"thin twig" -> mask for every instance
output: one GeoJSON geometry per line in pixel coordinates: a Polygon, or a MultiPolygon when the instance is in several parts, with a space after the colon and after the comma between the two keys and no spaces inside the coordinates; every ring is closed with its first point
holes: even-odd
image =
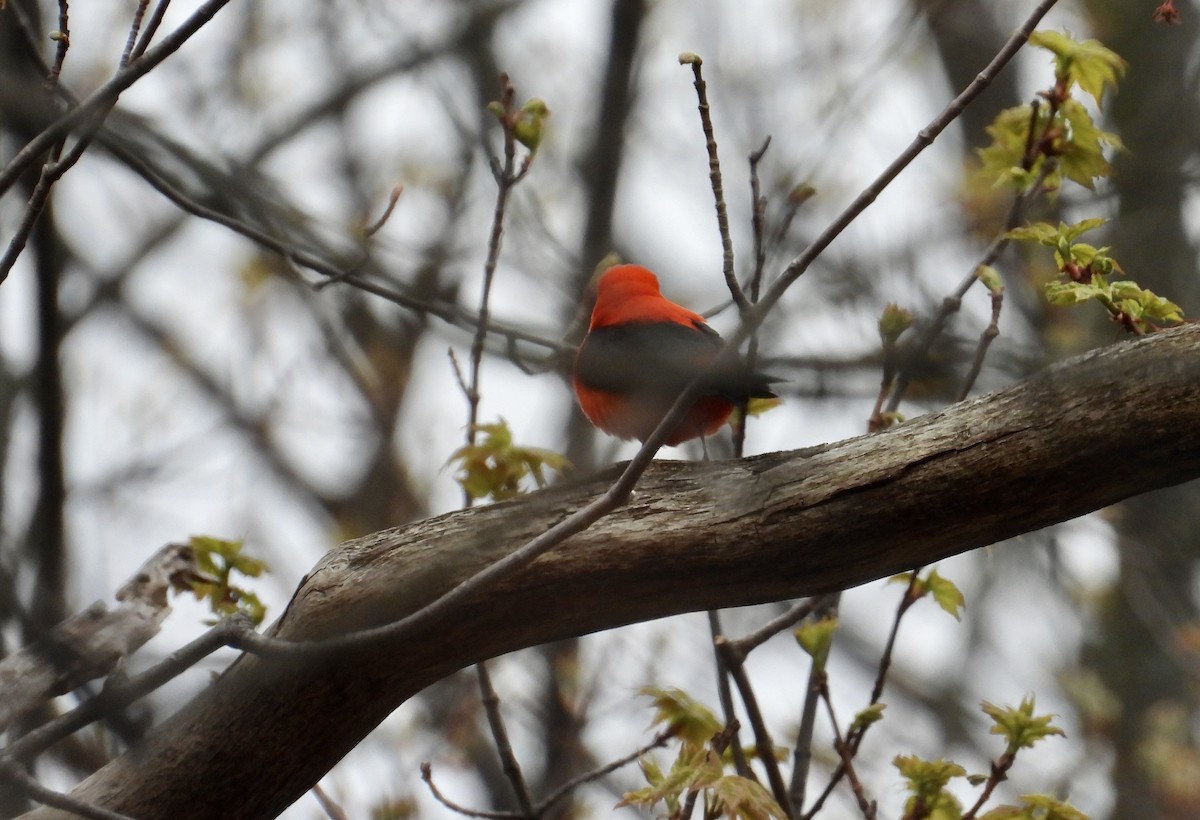
{"type": "Polygon", "coordinates": [[[254,632],[252,625],[241,615],[220,622],[207,632],[169,655],[160,662],[138,674],[115,683],[109,682],[96,696],[57,718],[38,727],[0,751],[0,760],[29,761],[54,744],[86,726],[148,694],[195,665],[201,660],[224,646],[236,646],[238,634],[254,632]]]}
{"type": "Polygon", "coordinates": [[[680,55],[681,64],[691,64],[698,101],[698,108],[706,144],[710,177],[723,253],[723,274],[733,299],[743,314],[749,309],[750,303],[736,278],[734,250],[730,233],[727,209],[723,193],[723,185],[718,152],[702,70],[702,59],[693,52],[680,55]]]}
{"type": "Polygon", "coordinates": [[[4,253],[0,258],[0,285],[5,281],[23,250],[34,227],[49,200],[52,187],[67,171],[76,164],[91,143],[104,118],[112,107],[99,110],[85,132],[65,155],[61,155],[63,145],[61,141],[52,146],[50,160],[43,168],[28,201],[20,223],[4,253]]]}
{"type": "Polygon", "coordinates": [[[364,228],[363,232],[364,238],[369,238],[375,235],[387,222],[390,218],[404,189],[402,185],[395,185],[390,192],[388,202],[381,216],[374,222],[364,228]]]}
{"type": "Polygon", "coordinates": [[[431,765],[427,762],[423,762],[420,767],[421,777],[428,787],[434,798],[447,808],[454,812],[468,817],[481,818],[488,820],[521,820],[525,816],[518,813],[502,811],[486,811],[472,809],[459,805],[443,795],[432,781],[431,765]]]}
{"type": "MultiPolygon", "coordinates": [[[[962,298],[978,279],[977,272],[982,268],[993,264],[1011,241],[1006,234],[1015,227],[1028,203],[1041,194],[1046,180],[1056,167],[1056,161],[1052,157],[1045,160],[1037,178],[1029,189],[1015,197],[1005,221],[1004,231],[994,239],[980,259],[952,293],[943,300],[934,316],[926,326],[908,354],[908,362],[919,361],[928,351],[939,336],[949,318],[961,308],[962,298]]],[[[912,377],[910,367],[900,371],[887,405],[887,413],[895,413],[905,395],[912,377]]],[[[1026,153],[1021,166],[1031,170],[1035,157],[1036,146],[1045,138],[1034,139],[1034,127],[1038,117],[1039,106],[1036,102],[1031,107],[1030,125],[1028,130],[1026,153]]],[[[1047,121],[1047,130],[1053,118],[1053,111],[1047,121]]],[[[980,368],[983,361],[977,352],[980,368]]],[[[993,312],[996,304],[993,297],[993,312]]],[[[986,344],[982,351],[986,355],[986,344]]]]}
{"type": "Polygon", "coordinates": [[[1042,0],[976,78],[921,131],[909,146],[879,174],[831,224],[791,263],[769,289],[752,318],[758,322],[775,305],[790,286],[810,267],[812,263],[845,229],[854,220],[871,205],[883,190],[953,122],[958,118],[969,104],[990,85],[994,78],[1013,58],[1025,43],[1038,24],[1059,0],[1042,0]]]}
{"type": "Polygon", "coordinates": [[[962,815],[962,820],[973,820],[990,797],[994,790],[999,784],[1007,779],[1007,773],[1015,761],[1015,755],[1007,752],[997,760],[992,762],[988,778],[980,795],[969,811],[962,815]]]}
{"type": "MultiPolygon", "coordinates": [[[[503,137],[503,164],[494,156],[490,159],[497,186],[497,192],[487,250],[478,318],[470,352],[468,389],[466,395],[468,409],[467,444],[475,444],[480,397],[479,383],[484,343],[487,334],[490,309],[490,295],[500,251],[505,213],[509,196],[518,179],[514,176],[516,143],[511,117],[514,109],[515,89],[506,73],[500,76],[501,90],[501,104],[505,115],[501,120],[503,137]]],[[[466,494],[466,506],[470,506],[470,495],[466,494]]]]}
{"type": "MultiPolygon", "coordinates": [[[[355,272],[353,268],[341,268],[317,255],[294,247],[285,240],[271,235],[250,224],[221,212],[198,201],[184,192],[135,155],[117,150],[121,159],[138,173],[154,188],[187,213],[225,227],[279,255],[290,262],[320,275],[372,294],[418,313],[440,319],[455,327],[472,330],[478,326],[478,317],[452,303],[430,301],[378,283],[355,272]]],[[[489,332],[511,341],[519,341],[547,349],[554,356],[568,356],[575,350],[574,346],[552,340],[512,325],[493,321],[489,323],[489,332]]]]}
{"type": "Polygon", "coordinates": [[[312,786],[310,791],[330,820],[348,820],[348,816],[342,808],[327,795],[318,782],[312,786]]]}
{"type": "Polygon", "coordinates": [[[779,616],[769,621],[759,629],[739,639],[729,642],[733,650],[744,658],[751,651],[767,641],[773,636],[794,625],[813,612],[817,605],[812,598],[794,606],[779,616]]]}
{"type": "Polygon", "coordinates": [[[729,673],[738,689],[755,737],[757,756],[767,773],[767,779],[774,797],[789,819],[794,816],[789,804],[787,789],[774,754],[774,744],[756,699],[751,683],[740,658],[730,650],[727,642],[722,641],[717,644],[718,651],[722,652],[729,673]]]}
{"type": "Polygon", "coordinates": [[[137,2],[124,49],[119,64],[120,68],[124,68],[129,62],[136,44],[139,31],[147,8],[149,4],[149,0],[137,0],[137,2]]]}
{"type": "MultiPolygon", "coordinates": [[[[725,639],[718,610],[711,610],[707,613],[713,645],[713,651],[716,670],[719,700],[726,727],[738,725],[730,686],[728,669],[722,652],[716,648],[725,639]]],[[[731,741],[731,752],[736,772],[742,777],[753,778],[753,773],[747,762],[735,729],[731,741]]]]}
{"type": "Polygon", "coordinates": [[[532,798],[518,761],[512,748],[500,709],[500,700],[494,688],[485,662],[480,662],[475,666],[483,704],[490,728],[504,772],[512,787],[518,804],[521,808],[521,816],[525,818],[534,818],[538,816],[534,808],[532,798]]]}
{"type": "Polygon", "coordinates": [[[968,396],[980,372],[988,350],[991,344],[999,334],[999,320],[1003,304],[1004,290],[1003,285],[990,290],[991,300],[991,318],[989,323],[982,332],[978,341],[971,367],[956,399],[960,401],[968,396]]]}
{"type": "Polygon", "coordinates": [[[853,765],[852,753],[840,730],[828,688],[827,679],[823,677],[819,682],[821,701],[825,704],[834,735],[834,746],[841,760],[841,765],[845,770],[847,778],[850,782],[852,791],[859,806],[866,820],[876,820],[876,804],[867,798],[862,784],[853,765]]]}
{"type": "MultiPolygon", "coordinates": [[[[765,213],[767,201],[761,192],[761,187],[758,171],[758,166],[770,145],[771,139],[768,135],[760,148],[748,156],[752,202],[752,230],[754,238],[754,268],[751,276],[749,301],[754,304],[759,298],[766,257],[765,238],[765,213]]],[[[733,434],[735,458],[743,457],[747,422],[748,400],[739,405],[733,434]]],[[[751,334],[747,350],[746,367],[751,373],[755,370],[759,351],[758,333],[751,334]]]]}
{"type": "MultiPolygon", "coordinates": [[[[821,684],[827,672],[813,659],[806,681],[805,694],[796,740],[793,749],[793,768],[789,783],[788,795],[793,814],[801,815],[806,796],[808,776],[811,766],[813,737],[821,684]]],[[[820,597],[811,602],[810,610],[818,619],[827,615],[835,615],[840,601],[840,592],[820,597]]]]}
{"type": "MultiPolygon", "coordinates": [[[[918,580],[919,568],[912,571],[908,584],[899,604],[879,662],[878,669],[868,706],[879,702],[885,686],[901,621],[907,611],[920,597],[914,594],[918,580]]],[[[815,816],[842,778],[848,774],[848,770],[844,762],[839,762],[824,789],[811,808],[802,816],[807,820],[815,816]]],[[[867,722],[850,732],[847,737],[847,746],[851,759],[856,755],[871,724],[867,722]]]]}
{"type": "Polygon", "coordinates": [[[90,805],[64,794],[45,787],[35,779],[20,765],[10,759],[0,759],[0,778],[14,786],[36,802],[92,820],[133,820],[128,816],[106,809],[90,805]]]}
{"type": "Polygon", "coordinates": [[[47,79],[47,85],[51,90],[58,86],[62,68],[70,45],[69,20],[69,8],[67,0],[59,0],[58,5],[59,10],[58,29],[55,34],[56,44],[56,51],[55,58],[47,79]]]}
{"type": "Polygon", "coordinates": [[[151,41],[158,30],[170,4],[170,0],[159,0],[146,25],[137,44],[131,52],[130,59],[137,60],[145,53],[151,41]]]}
{"type": "Polygon", "coordinates": [[[652,750],[664,746],[673,736],[673,732],[665,731],[656,736],[654,740],[630,754],[591,771],[587,772],[568,781],[560,786],[552,792],[535,807],[537,816],[541,816],[552,806],[572,793],[578,787],[597,780],[635,761],[652,750]]]}
{"type": "Polygon", "coordinates": [[[192,15],[140,58],[119,70],[106,82],[76,106],[59,117],[28,142],[0,172],[0,194],[4,193],[15,183],[22,173],[50,148],[53,144],[81,123],[89,120],[94,114],[115,102],[121,93],[174,53],[217,14],[231,0],[206,0],[192,15]]]}

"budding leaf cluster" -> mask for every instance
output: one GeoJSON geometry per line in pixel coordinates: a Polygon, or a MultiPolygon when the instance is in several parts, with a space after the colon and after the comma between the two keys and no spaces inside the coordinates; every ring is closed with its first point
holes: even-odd
{"type": "Polygon", "coordinates": [[[265,619],[266,607],[256,594],[239,586],[233,581],[235,573],[251,578],[259,576],[269,568],[266,563],[243,552],[243,542],[204,536],[193,536],[188,540],[196,558],[197,575],[188,580],[188,587],[198,600],[209,602],[210,611],[219,616],[227,616],[239,613],[246,615],[256,626],[265,619]]]}
{"type": "Polygon", "coordinates": [[[1018,707],[1000,707],[985,701],[980,708],[994,721],[990,733],[1003,736],[1007,742],[1006,754],[1012,756],[1021,748],[1031,748],[1039,741],[1050,736],[1065,736],[1064,731],[1052,724],[1054,714],[1034,716],[1034,698],[1031,694],[1023,699],[1018,707]]]}
{"type": "Polygon", "coordinates": [[[1118,136],[1098,128],[1086,106],[1070,94],[1076,86],[1099,104],[1106,89],[1115,87],[1127,64],[1120,57],[1093,39],[1079,43],[1061,32],[1038,31],[1030,37],[1031,44],[1048,50],[1055,55],[1056,81],[1053,87],[1040,93],[1036,104],[1016,106],[1001,112],[987,129],[992,143],[978,151],[982,176],[996,185],[1007,185],[1023,193],[1038,184],[1047,192],[1056,192],[1065,178],[1091,190],[1097,179],[1109,176],[1112,169],[1105,155],[1105,149],[1123,150],[1124,146],[1118,136]]]}
{"type": "Polygon", "coordinates": [[[837,617],[828,616],[814,621],[807,621],[794,631],[794,636],[803,650],[813,658],[815,668],[821,669],[825,667],[832,644],[833,638],[839,624],[837,617]]]}
{"type": "Polygon", "coordinates": [[[636,806],[650,810],[660,802],[665,804],[669,816],[679,816],[684,801],[695,792],[703,792],[705,817],[725,817],[731,820],[770,820],[786,818],[785,812],[761,784],[734,774],[727,774],[720,749],[716,747],[715,738],[720,736],[724,726],[709,709],[681,690],[646,687],[641,693],[652,698],[655,709],[654,725],[664,725],[669,733],[680,740],[679,753],[666,773],[652,758],[643,758],[639,763],[649,786],[625,793],[618,806],[636,806]]]}
{"type": "Polygon", "coordinates": [[[482,439],[473,444],[464,445],[451,455],[446,464],[457,464],[458,474],[455,479],[472,499],[490,498],[499,501],[515,497],[523,492],[522,482],[527,478],[532,478],[537,487],[541,488],[547,485],[546,470],[553,470],[560,473],[571,467],[564,455],[548,450],[516,444],[507,422],[502,418],[496,423],[475,425],[475,431],[482,434],[482,439]]]}
{"type": "Polygon", "coordinates": [[[907,782],[906,785],[911,794],[905,805],[905,816],[929,818],[933,820],[959,820],[962,815],[962,804],[946,788],[951,779],[965,777],[966,771],[961,765],[942,759],[928,761],[909,755],[898,755],[893,760],[893,764],[907,782]]]}
{"type": "Polygon", "coordinates": [[[1111,317],[1132,332],[1142,334],[1155,330],[1165,324],[1176,324],[1183,321],[1182,309],[1176,304],[1129,280],[1109,282],[1109,277],[1123,274],[1121,267],[1110,255],[1110,247],[1098,247],[1077,240],[1080,235],[1104,224],[1106,220],[1093,218],[1069,225],[1060,222],[1057,227],[1046,223],[1036,223],[1009,231],[1008,238],[1036,243],[1052,249],[1062,277],[1046,283],[1044,293],[1050,305],[1071,306],[1092,301],[1098,302],[1108,311],[1111,317]]]}

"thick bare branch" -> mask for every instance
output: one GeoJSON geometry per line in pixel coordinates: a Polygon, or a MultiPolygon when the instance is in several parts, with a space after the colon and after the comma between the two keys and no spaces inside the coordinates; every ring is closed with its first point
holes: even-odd
{"type": "Polygon", "coordinates": [[[158,632],[162,621],[170,611],[168,593],[179,574],[196,572],[194,554],[187,545],[171,544],[160,549],[117,594],[118,606],[110,611],[101,601],[55,627],[44,639],[0,661],[0,729],[4,729],[20,716],[41,706],[50,698],[110,672],[117,663],[141,646],[158,632]]]}
{"type": "MultiPolygon", "coordinates": [[[[627,505],[498,583],[478,589],[454,611],[399,639],[349,655],[284,661],[244,657],[203,694],[150,734],[142,746],[104,768],[73,793],[75,798],[140,818],[272,817],[297,798],[398,705],[425,686],[472,662],[526,646],[676,613],[793,598],[852,586],[1078,516],[1142,492],[1200,477],[1200,326],[1187,326],[1078,357],[1013,387],[879,433],[812,449],[737,461],[704,463],[654,462],[627,505]]],[[[275,637],[309,641],[405,617],[555,524],[609,487],[610,475],[498,505],[454,513],[346,543],[329,554],[307,577],[274,630],[275,637]]]]}

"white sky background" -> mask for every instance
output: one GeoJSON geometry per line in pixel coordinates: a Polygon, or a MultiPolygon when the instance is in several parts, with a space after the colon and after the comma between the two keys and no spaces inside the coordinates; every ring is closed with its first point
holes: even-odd
{"type": "MultiPolygon", "coordinates": [[[[812,236],[894,157],[951,97],[923,32],[902,3],[861,0],[738,3],[659,0],[647,20],[614,226],[619,243],[660,274],[666,294],[700,310],[724,301],[719,247],[690,70],[676,63],[681,50],[703,55],[741,271],[750,256],[746,154],[772,134],[763,179],[811,180],[819,192],[795,225],[799,236],[812,236]]],[[[99,311],[74,332],[63,353],[70,409],[67,433],[72,604],[106,598],[158,545],[199,533],[242,538],[273,567],[260,592],[276,616],[300,578],[337,539],[325,518],[292,499],[213,408],[112,311],[99,311]],[[112,477],[125,470],[141,480],[113,486],[112,477]]],[[[251,292],[237,275],[250,257],[247,245],[218,228],[194,222],[135,269],[124,290],[134,304],[250,406],[286,408],[272,431],[298,470],[326,487],[337,487],[357,470],[363,410],[321,362],[314,322],[337,304],[336,287],[321,292],[310,311],[275,283],[251,292]]],[[[179,53],[122,97],[122,104],[207,158],[237,157],[330,84],[321,8],[332,9],[352,65],[366,68],[415,42],[435,42],[453,21],[450,3],[263,3],[255,29],[235,2],[179,53]],[[231,38],[258,37],[246,54],[252,69],[237,74],[221,61],[231,38]],[[234,83],[224,97],[209,96],[210,85],[234,83]]],[[[553,274],[577,243],[583,207],[572,163],[589,140],[607,43],[608,3],[597,0],[541,0],[511,14],[501,26],[501,66],[512,74],[520,97],[544,96],[554,113],[539,160],[514,200],[492,307],[495,317],[556,337],[573,306],[553,274]]],[[[1081,640],[1077,613],[1036,594],[1046,562],[1044,541],[1012,547],[1028,567],[975,606],[978,575],[1014,569],[1009,547],[947,561],[941,569],[969,594],[962,626],[928,603],[915,607],[901,633],[896,672],[914,686],[935,688],[969,657],[971,699],[1013,704],[1033,690],[1041,711],[1059,712],[1071,735],[1019,759],[1009,793],[1052,790],[1084,768],[1072,796],[1084,811],[1103,813],[1109,801],[1103,760],[1090,760],[1053,676],[1081,640]],[[972,634],[987,636],[989,650],[970,644],[972,634]]],[[[287,197],[332,233],[347,229],[362,204],[378,208],[398,181],[407,189],[377,244],[400,275],[444,217],[431,193],[461,161],[453,121],[474,119],[472,101],[454,97],[462,78],[443,63],[375,87],[351,107],[352,134],[319,127],[272,154],[263,166],[287,197]],[[328,164],[344,138],[380,182],[374,203],[352,203],[328,164]]],[[[874,318],[833,302],[835,270],[860,261],[896,260],[896,268],[878,270],[883,298],[923,307],[918,293],[944,293],[968,271],[980,249],[961,239],[954,196],[959,180],[957,134],[949,133],[911,167],[790,293],[764,343],[774,354],[865,353],[877,345],[874,318]]],[[[715,706],[704,618],[694,615],[592,637],[584,647],[607,676],[587,732],[600,760],[621,755],[648,739],[649,709],[629,710],[630,692],[646,683],[684,687],[715,706]]],[[[68,235],[92,270],[64,283],[64,304],[87,300],[90,276],[117,271],[138,238],[176,213],[164,200],[97,153],[68,175],[57,194],[68,235]]],[[[476,788],[406,706],[323,781],[353,818],[389,793],[420,798],[423,816],[441,816],[418,780],[417,763],[433,758],[439,785],[457,800],[475,806],[476,788]]],[[[445,358],[450,343],[467,359],[462,333],[429,336],[416,365],[398,444],[436,513],[459,507],[460,492],[444,462],[462,440],[465,406],[445,358]]],[[[526,376],[504,361],[484,363],[482,420],[506,417],[520,442],[560,450],[570,391],[555,375],[526,376]]],[[[795,448],[862,433],[873,396],[842,402],[790,401],[751,427],[748,452],[795,448]]],[[[867,782],[889,813],[902,804],[899,780],[886,761],[899,752],[960,757],[932,725],[913,722],[898,696],[868,742],[867,782]]],[[[103,3],[72,7],[72,45],[64,78],[79,92],[103,81],[119,54],[126,30],[103,3]]],[[[778,743],[789,744],[807,665],[783,637],[751,659],[778,743]]],[[[1066,575],[1086,589],[1106,584],[1114,572],[1104,524],[1090,519],[1060,528],[1058,542],[1066,575]]],[[[459,235],[452,265],[464,276],[463,300],[474,309],[494,191],[482,167],[466,203],[473,234],[459,235]]],[[[0,290],[0,352],[21,367],[31,362],[30,270],[22,263],[0,290]]],[[[529,662],[519,655],[494,665],[519,754],[535,761],[529,662]]],[[[901,588],[874,584],[846,595],[842,617],[872,645],[881,644],[901,588]]],[[[32,500],[32,427],[27,416],[7,466],[6,519],[24,522],[32,500]]],[[[182,602],[161,636],[143,653],[149,663],[199,631],[202,614],[182,602]]],[[[870,682],[834,652],[834,688],[846,719],[863,706],[870,682]]],[[[1049,60],[1039,56],[1018,63],[1025,94],[1049,83],[1049,60]]],[[[207,666],[168,688],[157,701],[178,704],[208,678],[207,666]]],[[[974,293],[959,324],[972,339],[985,324],[986,297],[974,293]]],[[[764,611],[731,616],[732,631],[752,629],[764,611]]],[[[322,816],[309,796],[284,816],[322,816]]],[[[593,789],[595,812],[603,817],[616,798],[593,789]]],[[[1004,323],[995,351],[1022,343],[1004,323]]],[[[1014,24],[1032,3],[999,4],[1014,24]]],[[[168,29],[195,6],[178,2],[168,15],[168,29]]],[[[1045,25],[1080,29],[1067,10],[1045,25]]],[[[0,218],[6,237],[17,210],[6,203],[0,218]]],[[[617,460],[635,451],[625,445],[602,451],[617,460]]],[[[823,816],[854,816],[845,801],[823,816]]]]}

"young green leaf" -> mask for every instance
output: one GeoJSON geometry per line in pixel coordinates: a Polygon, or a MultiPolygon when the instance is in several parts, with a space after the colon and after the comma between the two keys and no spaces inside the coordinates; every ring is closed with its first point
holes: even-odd
{"type": "Polygon", "coordinates": [[[714,809],[730,820],[783,820],[787,815],[768,791],[758,782],[736,775],[726,775],[714,781],[708,786],[714,809]]]}
{"type": "Polygon", "coordinates": [[[546,469],[562,473],[571,466],[565,457],[552,451],[514,444],[512,432],[503,417],[497,423],[475,425],[475,431],[484,435],[474,444],[464,445],[451,454],[446,465],[457,463],[458,473],[456,480],[473,499],[489,497],[496,501],[506,500],[523,493],[522,481],[527,478],[532,478],[538,489],[547,485],[546,469]]]}
{"type": "Polygon", "coordinates": [[[803,650],[813,658],[814,664],[817,668],[824,668],[832,643],[833,637],[838,627],[838,619],[833,616],[828,616],[815,621],[807,621],[794,631],[795,637],[803,650]]]}
{"type": "Polygon", "coordinates": [[[256,594],[237,585],[233,580],[235,573],[249,577],[257,577],[269,569],[266,562],[243,553],[243,542],[204,536],[194,536],[189,539],[189,544],[196,556],[197,575],[189,579],[186,586],[199,601],[208,601],[210,610],[216,615],[225,616],[240,612],[248,616],[255,625],[259,624],[265,619],[266,608],[256,594]]]}
{"type": "Polygon", "coordinates": [[[656,711],[651,725],[666,725],[674,735],[688,742],[704,745],[723,728],[723,724],[708,707],[697,701],[681,689],[675,688],[664,689],[653,687],[646,687],[640,690],[640,694],[651,697],[656,711]]]}
{"type": "Polygon", "coordinates": [[[982,710],[994,721],[990,733],[1004,736],[1007,742],[1006,754],[1012,755],[1022,748],[1030,748],[1042,739],[1051,736],[1065,736],[1064,730],[1052,725],[1053,715],[1034,716],[1033,712],[1035,703],[1034,697],[1030,695],[1022,699],[1018,707],[1000,707],[985,701],[981,705],[982,710]]]}
{"type": "Polygon", "coordinates": [[[883,713],[886,708],[886,704],[877,702],[867,707],[856,714],[850,726],[850,732],[856,732],[861,731],[870,725],[883,719],[883,713]]]}
{"type": "Polygon", "coordinates": [[[935,569],[931,569],[924,580],[924,585],[928,593],[932,595],[935,602],[945,611],[957,620],[961,620],[961,612],[965,604],[965,597],[953,582],[939,575],[935,569]]]}
{"type": "Polygon", "coordinates": [[[960,820],[962,813],[961,803],[945,789],[951,779],[965,776],[965,770],[957,764],[943,759],[928,761],[913,756],[899,755],[893,759],[893,764],[907,781],[907,787],[912,795],[906,803],[906,815],[914,816],[918,805],[923,809],[919,816],[939,820],[960,820]]]}
{"type": "Polygon", "coordinates": [[[1022,804],[1018,806],[1008,805],[997,807],[980,816],[979,820],[1088,820],[1088,816],[1069,804],[1047,795],[1033,794],[1021,795],[1022,804]]]}
{"type": "Polygon", "coordinates": [[[1076,41],[1067,34],[1049,31],[1036,31],[1029,38],[1029,44],[1050,50],[1056,57],[1056,76],[1070,83],[1074,83],[1100,103],[1106,88],[1114,88],[1127,67],[1125,60],[1096,40],[1076,41]]]}

